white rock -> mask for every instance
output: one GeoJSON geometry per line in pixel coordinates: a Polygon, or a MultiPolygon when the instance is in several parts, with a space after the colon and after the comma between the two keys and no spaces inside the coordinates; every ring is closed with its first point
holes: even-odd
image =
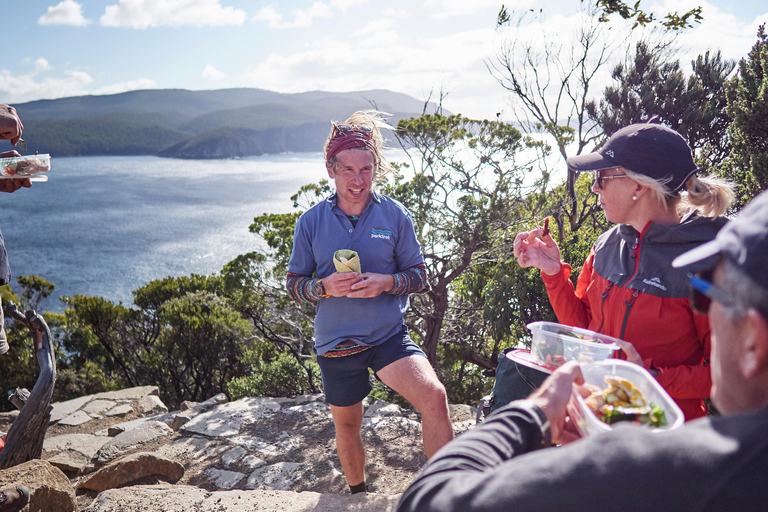
{"type": "Polygon", "coordinates": [[[111,401],[98,399],[93,399],[80,409],[92,416],[100,414],[112,408],[116,405],[115,402],[111,401]]]}
{"type": "Polygon", "coordinates": [[[149,416],[143,418],[139,418],[131,421],[121,423],[114,425],[115,428],[122,429],[126,431],[136,428],[144,424],[149,421],[159,421],[164,423],[169,426],[173,420],[174,413],[167,413],[164,414],[149,416]]]}
{"type": "Polygon", "coordinates": [[[330,409],[326,403],[316,402],[310,402],[306,404],[289,407],[285,409],[282,409],[282,412],[286,414],[293,414],[297,413],[302,414],[307,414],[312,413],[317,411],[328,412],[330,409]]]}
{"type": "Polygon", "coordinates": [[[229,442],[237,446],[242,446],[250,452],[256,452],[268,456],[275,456],[279,455],[283,452],[278,445],[269,442],[260,438],[253,436],[238,436],[228,439],[229,442]]]}
{"type": "Polygon", "coordinates": [[[57,453],[56,455],[48,459],[47,462],[60,469],[66,472],[74,472],[76,475],[82,472],[87,468],[92,467],[90,459],[77,452],[68,450],[57,453]]]}
{"type": "Polygon", "coordinates": [[[50,422],[55,423],[64,418],[72,414],[79,409],[93,398],[93,395],[86,396],[63,402],[54,403],[50,422]]]}
{"type": "Polygon", "coordinates": [[[44,439],[43,450],[46,452],[53,453],[68,450],[74,451],[83,455],[89,459],[93,458],[102,446],[111,440],[111,438],[86,434],[65,434],[67,435],[58,436],[44,439]]]}
{"type": "Polygon", "coordinates": [[[459,435],[460,434],[468,431],[474,428],[476,424],[474,420],[466,420],[452,423],[453,430],[455,435],[459,435]]]}
{"type": "Polygon", "coordinates": [[[234,402],[223,404],[210,411],[199,415],[180,428],[181,431],[197,433],[212,437],[224,437],[237,435],[244,424],[251,423],[274,414],[281,409],[279,399],[245,398],[234,402]]]}
{"type": "Polygon", "coordinates": [[[60,420],[59,421],[59,425],[72,426],[77,426],[83,424],[92,420],[91,416],[90,416],[85,412],[80,410],[60,420]]]}
{"type": "Polygon", "coordinates": [[[137,400],[149,395],[157,395],[160,389],[156,386],[140,386],[116,391],[100,393],[94,396],[94,398],[109,400],[137,400]]]}
{"type": "Polygon", "coordinates": [[[163,437],[170,437],[173,433],[172,429],[167,425],[161,422],[155,421],[150,421],[141,426],[119,434],[103,445],[98,453],[98,463],[105,464],[126,453],[137,449],[147,443],[163,437]]]}
{"type": "Polygon", "coordinates": [[[249,489],[290,490],[293,484],[299,476],[298,471],[303,465],[298,463],[288,462],[281,462],[256,469],[249,477],[246,486],[249,489]]]}
{"type": "Polygon", "coordinates": [[[215,457],[219,457],[222,453],[227,451],[230,447],[226,445],[220,445],[212,444],[210,439],[197,436],[181,438],[176,439],[170,443],[163,446],[157,451],[159,455],[176,460],[180,460],[184,458],[188,458],[200,461],[215,457]]]}
{"type": "Polygon", "coordinates": [[[120,416],[124,416],[134,410],[130,404],[120,404],[106,412],[106,416],[109,417],[120,416]]]}
{"type": "Polygon", "coordinates": [[[239,483],[246,475],[242,473],[211,468],[204,471],[204,475],[208,480],[213,482],[219,489],[227,490],[231,489],[239,483]]]}
{"type": "Polygon", "coordinates": [[[402,416],[402,409],[396,404],[389,403],[381,400],[378,400],[370,406],[369,406],[364,415],[364,417],[371,417],[376,416],[383,417],[402,416]]]}
{"type": "Polygon", "coordinates": [[[222,462],[225,467],[229,467],[248,454],[247,450],[240,446],[236,446],[228,451],[222,455],[222,462]]]}
{"type": "Polygon", "coordinates": [[[168,408],[157,395],[148,395],[138,400],[137,407],[140,413],[145,414],[159,414],[168,413],[168,408]]]}
{"type": "Polygon", "coordinates": [[[244,465],[252,469],[255,469],[262,466],[266,465],[266,461],[257,457],[253,455],[248,455],[242,461],[244,465]]]}
{"type": "Polygon", "coordinates": [[[420,422],[401,417],[376,417],[364,418],[362,424],[361,430],[364,440],[374,437],[380,441],[394,441],[401,438],[421,435],[421,426],[420,422]]]}

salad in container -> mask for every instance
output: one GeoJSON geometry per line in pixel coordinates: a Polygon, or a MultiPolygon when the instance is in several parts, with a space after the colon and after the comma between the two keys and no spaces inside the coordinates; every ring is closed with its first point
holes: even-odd
{"type": "Polygon", "coordinates": [[[587,362],[600,361],[608,358],[620,348],[616,343],[617,339],[612,337],[584,329],[551,322],[538,321],[526,325],[532,334],[531,355],[544,367],[554,369],[560,366],[568,360],[575,360],[579,362],[587,362]]]}
{"type": "Polygon", "coordinates": [[[680,427],[684,421],[684,415],[678,406],[656,380],[641,366],[618,359],[610,359],[598,362],[581,364],[580,368],[585,380],[585,386],[593,392],[586,398],[574,391],[567,406],[568,413],[582,436],[611,431],[616,424],[630,423],[647,427],[655,431],[664,431],[680,427]]]}
{"type": "Polygon", "coordinates": [[[13,179],[28,178],[32,181],[47,181],[48,178],[46,174],[51,168],[49,154],[41,154],[37,155],[32,155],[16,157],[8,157],[0,158],[0,179],[13,179]]]}

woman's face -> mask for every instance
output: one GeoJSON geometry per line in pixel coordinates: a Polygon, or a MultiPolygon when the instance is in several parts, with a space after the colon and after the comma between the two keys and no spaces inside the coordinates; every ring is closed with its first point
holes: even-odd
{"type": "Polygon", "coordinates": [[[632,196],[636,194],[637,186],[637,182],[626,176],[624,168],[620,167],[599,170],[595,172],[595,181],[590,189],[598,196],[600,204],[605,213],[607,220],[613,223],[627,223],[629,218],[629,213],[634,205],[635,201],[632,196]]]}

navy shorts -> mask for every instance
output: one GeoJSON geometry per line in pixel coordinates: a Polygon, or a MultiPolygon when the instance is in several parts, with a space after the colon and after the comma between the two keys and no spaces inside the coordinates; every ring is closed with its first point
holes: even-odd
{"type": "Polygon", "coordinates": [[[318,356],[317,360],[320,366],[324,390],[327,404],[342,407],[354,405],[363,400],[373,388],[370,381],[369,368],[377,372],[397,360],[414,355],[426,357],[424,353],[409,337],[405,329],[381,344],[355,354],[339,357],[330,357],[318,356]]]}

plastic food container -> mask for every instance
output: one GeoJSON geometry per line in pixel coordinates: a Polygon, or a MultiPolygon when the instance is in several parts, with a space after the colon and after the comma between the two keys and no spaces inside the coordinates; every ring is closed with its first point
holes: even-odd
{"type": "MultiPolygon", "coordinates": [[[[606,388],[605,376],[612,375],[627,379],[640,391],[647,402],[659,406],[663,411],[668,425],[661,427],[652,427],[651,431],[665,431],[680,427],[684,422],[684,415],[678,406],[656,380],[642,367],[623,360],[612,359],[608,360],[580,365],[586,384],[601,388],[606,388]]],[[[615,425],[629,422],[622,422],[612,425],[606,424],[597,417],[579,394],[574,392],[567,406],[568,413],[582,436],[611,431],[615,425]]]]}
{"type": "Polygon", "coordinates": [[[568,360],[575,360],[581,362],[587,362],[600,361],[611,357],[612,353],[619,349],[615,338],[588,330],[551,322],[534,322],[527,325],[532,334],[532,340],[531,353],[536,361],[545,367],[553,369],[558,367],[568,360]]]}
{"type": "Polygon", "coordinates": [[[33,155],[17,157],[0,158],[0,179],[10,179],[29,178],[33,181],[47,181],[47,176],[43,173],[47,173],[50,169],[50,154],[41,154],[39,155],[33,155]]]}

